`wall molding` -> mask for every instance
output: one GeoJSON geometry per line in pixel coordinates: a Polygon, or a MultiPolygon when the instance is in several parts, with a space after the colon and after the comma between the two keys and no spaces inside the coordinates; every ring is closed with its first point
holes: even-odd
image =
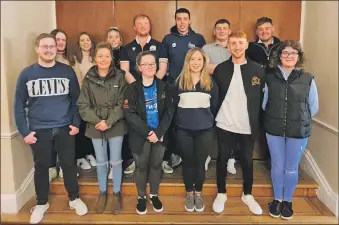
{"type": "Polygon", "coordinates": [[[35,195],[34,176],[34,168],[32,168],[19,188],[15,193],[11,194],[1,194],[1,213],[10,214],[14,214],[18,213],[23,206],[35,195]]]}
{"type": "Polygon", "coordinates": [[[11,133],[1,133],[1,139],[11,139],[21,134],[19,132],[17,129],[16,131],[14,131],[11,133]]]}
{"type": "Polygon", "coordinates": [[[338,135],[339,134],[338,129],[330,125],[325,122],[324,122],[317,118],[314,118],[312,119],[315,124],[322,128],[323,128],[328,131],[336,135],[338,135]]]}
{"type": "Polygon", "coordinates": [[[312,155],[310,151],[306,149],[300,163],[301,168],[319,184],[319,187],[316,192],[318,199],[324,203],[335,215],[338,219],[338,194],[333,191],[326,178],[319,167],[312,155]]]}

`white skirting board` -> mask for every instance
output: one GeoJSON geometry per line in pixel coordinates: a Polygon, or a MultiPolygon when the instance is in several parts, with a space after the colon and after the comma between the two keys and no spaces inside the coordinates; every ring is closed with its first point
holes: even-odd
{"type": "Polygon", "coordinates": [[[338,219],[338,194],[334,192],[332,188],[330,186],[326,178],[322,172],[308,149],[306,149],[300,163],[301,168],[319,184],[319,188],[316,192],[318,199],[324,203],[336,216],[338,219]]]}
{"type": "Polygon", "coordinates": [[[18,213],[21,208],[35,195],[34,178],[34,169],[33,167],[20,187],[15,193],[11,194],[1,194],[1,214],[14,214],[18,213]]]}

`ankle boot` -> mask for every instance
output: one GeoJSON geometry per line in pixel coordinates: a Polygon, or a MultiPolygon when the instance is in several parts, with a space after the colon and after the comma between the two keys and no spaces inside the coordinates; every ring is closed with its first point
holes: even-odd
{"type": "Polygon", "coordinates": [[[116,192],[118,193],[113,193],[113,206],[112,213],[116,215],[117,214],[121,213],[122,209],[122,199],[121,192],[116,192]]]}
{"type": "Polygon", "coordinates": [[[98,198],[96,204],[96,213],[102,214],[105,210],[107,199],[107,193],[105,192],[100,192],[98,196],[98,198]]]}

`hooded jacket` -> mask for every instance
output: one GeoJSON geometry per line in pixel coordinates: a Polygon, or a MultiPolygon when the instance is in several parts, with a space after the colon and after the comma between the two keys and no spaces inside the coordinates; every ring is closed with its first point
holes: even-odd
{"type": "Polygon", "coordinates": [[[123,136],[125,133],[125,123],[123,119],[123,108],[122,110],[124,92],[127,86],[124,76],[126,72],[117,69],[112,65],[109,69],[108,75],[105,77],[100,77],[97,70],[97,66],[95,64],[87,73],[83,81],[83,85],[77,103],[80,115],[83,120],[87,122],[86,132],[85,135],[90,138],[108,138],[118,136],[123,136]],[[95,128],[95,125],[101,121],[104,119],[109,128],[103,132],[95,128]]]}
{"type": "Polygon", "coordinates": [[[274,52],[280,44],[281,43],[280,39],[274,36],[273,37],[273,44],[269,44],[269,46],[267,49],[264,43],[258,43],[259,39],[258,39],[254,42],[250,42],[247,50],[246,51],[246,56],[252,60],[253,61],[258,63],[262,65],[263,68],[266,68],[267,65],[271,56],[272,56],[274,52]]]}
{"type": "Polygon", "coordinates": [[[207,43],[202,35],[197,33],[190,28],[188,33],[184,36],[179,33],[176,26],[173,26],[170,30],[170,34],[167,34],[164,38],[162,42],[164,44],[167,55],[169,62],[169,75],[168,79],[174,83],[175,79],[179,76],[183,66],[186,54],[189,50],[189,49],[197,47],[201,48],[207,43]]]}

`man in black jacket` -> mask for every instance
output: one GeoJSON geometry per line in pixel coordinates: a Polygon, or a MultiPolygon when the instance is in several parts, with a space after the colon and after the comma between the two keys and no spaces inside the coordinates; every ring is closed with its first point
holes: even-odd
{"type": "Polygon", "coordinates": [[[243,184],[243,193],[241,199],[247,205],[251,212],[257,215],[262,215],[262,210],[260,205],[256,202],[251,194],[253,182],[253,163],[252,154],[254,146],[254,141],[258,131],[259,125],[259,117],[261,105],[261,95],[262,89],[261,84],[261,80],[264,75],[264,70],[260,65],[245,57],[245,52],[248,46],[247,38],[245,32],[232,32],[229,37],[228,48],[232,55],[230,59],[218,65],[214,70],[213,77],[219,87],[219,109],[216,118],[216,122],[218,142],[217,175],[217,181],[218,193],[213,205],[213,210],[220,214],[224,209],[224,205],[227,199],[225,177],[227,176],[226,167],[230,154],[231,149],[235,149],[238,141],[240,149],[239,148],[240,163],[242,168],[244,181],[243,184]]]}
{"type": "MultiPolygon", "coordinates": [[[[266,17],[262,17],[257,20],[256,25],[256,32],[257,38],[255,42],[250,42],[247,50],[246,51],[246,56],[252,60],[262,65],[262,67],[266,69],[270,58],[281,43],[279,38],[273,36],[274,30],[273,22],[271,18],[266,17]]],[[[259,140],[260,144],[260,148],[266,149],[266,158],[267,156],[266,166],[269,170],[271,168],[271,164],[270,155],[268,148],[262,120],[264,112],[261,109],[261,119],[259,128],[260,130],[260,136],[259,140]]]]}

